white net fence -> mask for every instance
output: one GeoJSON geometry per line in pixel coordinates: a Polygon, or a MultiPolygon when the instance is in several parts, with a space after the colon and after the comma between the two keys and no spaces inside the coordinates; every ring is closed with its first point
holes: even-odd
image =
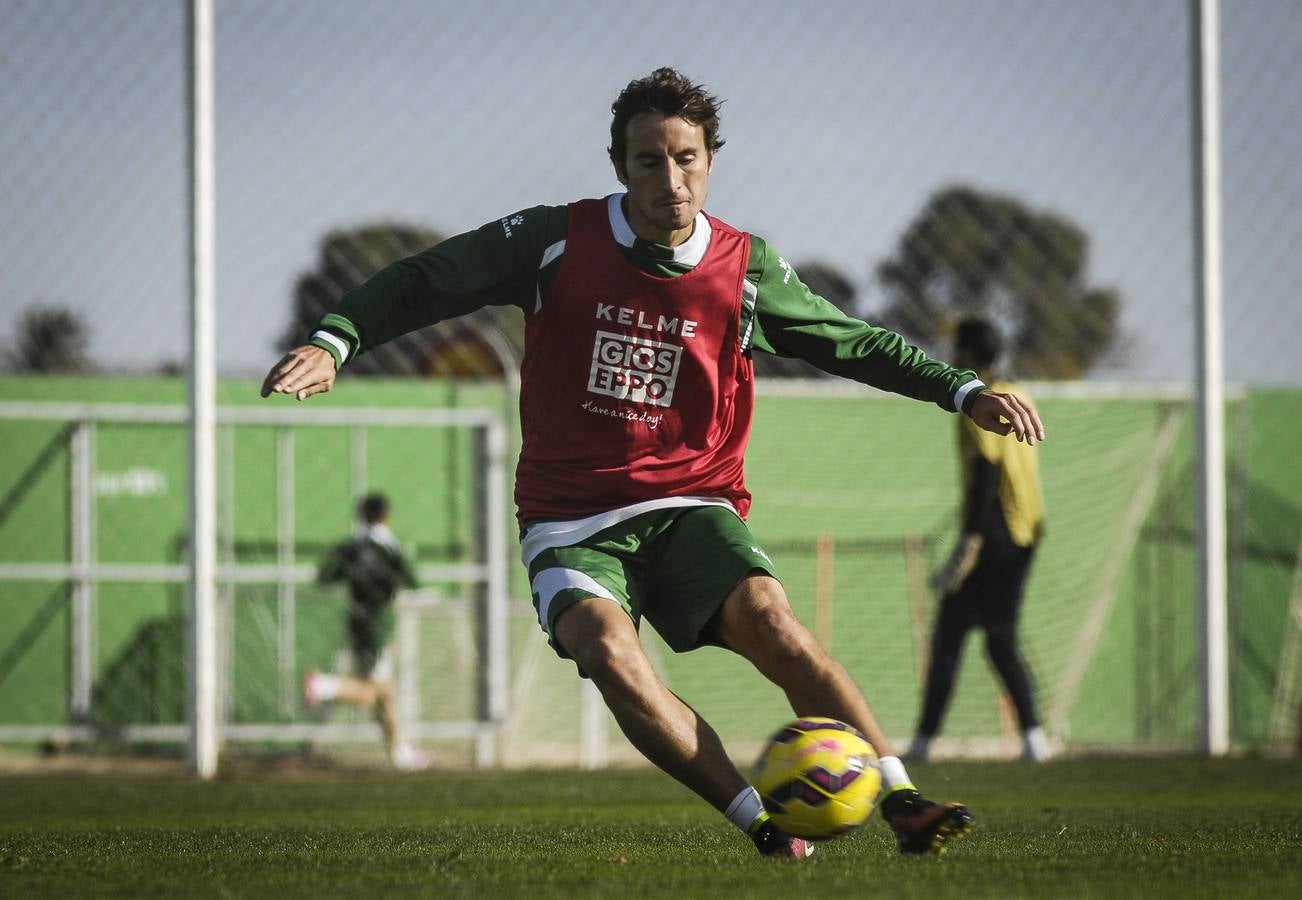
{"type": "MultiPolygon", "coordinates": [[[[610,102],[628,80],[672,64],[727,99],[709,211],[772,242],[809,284],[846,309],[896,328],[944,358],[956,316],[987,313],[1010,341],[1009,374],[1035,381],[1052,440],[1043,448],[1050,530],[1026,599],[1027,652],[1053,736],[1066,746],[1189,747],[1195,742],[1192,442],[1194,267],[1190,3],[829,1],[808,8],[775,2],[475,3],[216,0],[218,403],[227,407],[256,403],[257,380],[344,292],[389,261],[522,208],[602,195],[618,188],[606,158],[610,102]]],[[[187,349],[186,3],[151,0],[0,0],[0,299],[0,403],[180,404],[187,349]]],[[[182,723],[184,431],[172,425],[105,425],[93,436],[76,422],[0,417],[0,688],[0,737],[122,734],[121,726],[182,723]],[[165,566],[173,585],[84,575],[107,566],[165,566]]],[[[1224,3],[1221,20],[1230,511],[1233,736],[1239,744],[1282,746],[1296,736],[1302,672],[1302,482],[1291,454],[1302,418],[1302,259],[1299,244],[1302,16],[1286,1],[1224,3]]],[[[757,535],[777,548],[798,607],[813,622],[819,597],[831,646],[869,690],[893,735],[906,736],[917,714],[918,634],[929,625],[933,600],[915,580],[949,548],[958,498],[950,426],[936,411],[821,398],[819,386],[799,399],[763,397],[751,461],[757,535]],[[849,471],[857,488],[828,491],[819,476],[849,471]]],[[[412,440],[376,427],[363,467],[350,460],[348,430],[284,451],[271,432],[227,439],[225,564],[292,568],[294,606],[322,609],[291,623],[282,583],[235,588],[249,631],[232,631],[224,726],[269,725],[273,738],[299,740],[301,668],[338,648],[340,597],[313,586],[321,550],[348,533],[356,496],[383,489],[394,499],[394,526],[443,602],[417,614],[427,665],[407,670],[421,696],[473,709],[473,682],[452,679],[474,585],[436,573],[483,557],[467,526],[477,514],[466,434],[443,429],[412,440]],[[295,459],[291,521],[275,463],[295,459]]],[[[322,406],[483,410],[511,422],[509,373],[521,351],[521,316],[496,306],[363,358],[322,406]]],[[[622,738],[585,739],[583,694],[571,671],[543,649],[509,540],[511,619],[505,763],[617,758],[622,738]]],[[[666,679],[716,720],[732,745],[747,746],[770,730],[782,706],[723,658],[659,655],[666,679]]],[[[1001,701],[973,644],[947,729],[957,751],[1002,747],[1001,701]]],[[[810,370],[781,360],[762,362],[763,386],[810,370]]],[[[373,738],[365,719],[343,718],[328,726],[373,738]]]]}

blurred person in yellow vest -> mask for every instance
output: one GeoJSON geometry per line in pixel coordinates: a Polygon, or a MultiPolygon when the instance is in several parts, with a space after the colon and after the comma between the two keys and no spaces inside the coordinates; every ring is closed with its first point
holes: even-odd
{"type": "MultiPolygon", "coordinates": [[[[958,418],[958,440],[963,492],[960,538],[946,563],[933,575],[932,586],[942,595],[932,634],[931,654],[920,721],[907,757],[926,762],[950,700],[968,631],[978,627],[985,632],[987,653],[1016,710],[1022,737],[1022,760],[1042,762],[1050,755],[1036,709],[1033,682],[1019,646],[1018,625],[1026,580],[1045,527],[1037,447],[976,428],[970,419],[958,418]]],[[[986,320],[971,317],[959,323],[955,337],[955,365],[973,370],[996,391],[1014,391],[1013,386],[992,377],[1003,346],[998,331],[986,320]]]]}
{"type": "Polygon", "coordinates": [[[304,678],[304,702],[310,709],[329,701],[340,701],[365,709],[374,708],[384,737],[386,748],[395,767],[405,771],[420,770],[431,764],[427,754],[399,739],[396,718],[396,703],[390,646],[395,628],[394,598],[400,588],[417,586],[413,571],[389,525],[390,503],[385,495],[374,493],[365,497],[358,506],[358,526],[351,537],[335,546],[322,563],[317,578],[322,583],[346,582],[350,591],[346,620],[346,638],[353,662],[353,675],[325,674],[310,668],[304,678]]]}

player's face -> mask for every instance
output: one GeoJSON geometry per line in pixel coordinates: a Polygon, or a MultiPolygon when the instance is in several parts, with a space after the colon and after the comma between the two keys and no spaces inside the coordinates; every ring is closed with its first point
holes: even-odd
{"type": "Polygon", "coordinates": [[[704,129],[679,117],[667,117],[657,112],[645,112],[632,118],[626,128],[627,144],[624,165],[615,167],[620,180],[628,189],[627,217],[632,230],[642,239],[672,246],[681,243],[691,236],[695,217],[705,203],[713,156],[707,151],[704,129]]]}

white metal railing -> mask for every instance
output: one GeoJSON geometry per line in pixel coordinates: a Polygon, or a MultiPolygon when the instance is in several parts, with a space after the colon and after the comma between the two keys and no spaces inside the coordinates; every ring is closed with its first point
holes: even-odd
{"type": "MultiPolygon", "coordinates": [[[[497,757],[497,734],[508,712],[506,431],[499,413],[478,409],[225,407],[217,409],[219,426],[268,426],[278,428],[277,479],[277,563],[246,564],[233,561],[234,534],[229,525],[219,537],[219,559],[214,576],[222,607],[229,611],[235,584],[275,584],[278,597],[279,698],[282,716],[293,711],[298,684],[293,635],[297,586],[315,581],[315,566],[293,562],[293,429],[309,427],[351,428],[349,472],[354,494],[364,489],[367,427],[470,428],[475,436],[474,546],[481,548],[481,558],[465,563],[419,565],[417,574],[424,582],[458,582],[470,587],[480,659],[475,720],[405,723],[414,738],[474,737],[477,763],[487,766],[497,757]]],[[[0,581],[63,581],[72,586],[70,722],[35,726],[0,725],[0,741],[93,736],[93,686],[96,667],[96,584],[114,582],[185,584],[192,577],[189,563],[105,563],[96,561],[94,470],[96,426],[101,423],[185,425],[188,413],[184,405],[0,401],[0,419],[69,422],[71,557],[65,562],[0,562],[0,581]]],[[[218,728],[224,740],[355,740],[372,734],[371,724],[223,723],[218,728]]],[[[184,740],[187,725],[129,724],[114,731],[127,740],[184,740]]],[[[233,663],[227,639],[217,691],[229,693],[233,663]]],[[[431,603],[414,600],[399,605],[400,618],[417,614],[431,603]]],[[[233,463],[228,460],[222,483],[233,491],[233,463]]],[[[399,673],[409,689],[415,687],[412,675],[399,673]]],[[[409,699],[405,707],[410,714],[420,707],[409,699]]],[[[410,652],[413,638],[400,636],[410,652]]],[[[219,614],[217,628],[230,618],[219,614]]]]}

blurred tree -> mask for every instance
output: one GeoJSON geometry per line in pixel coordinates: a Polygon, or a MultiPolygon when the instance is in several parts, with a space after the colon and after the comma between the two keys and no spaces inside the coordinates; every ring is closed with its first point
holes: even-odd
{"type": "MultiPolygon", "coordinates": [[[[474,313],[401,336],[367,352],[347,365],[351,374],[398,376],[501,377],[507,364],[514,367],[522,355],[523,318],[501,307],[487,307],[474,313]]],[[[276,346],[283,351],[306,342],[324,314],[333,309],[342,296],[388,264],[421,251],[441,241],[444,237],[431,229],[399,223],[386,223],[330,233],[321,241],[316,267],[297,278],[290,323],[276,346]]]]}
{"type": "MultiPolygon", "coordinates": [[[[856,316],[856,290],[849,278],[839,269],[830,263],[814,260],[793,266],[801,281],[812,292],[826,299],[843,312],[856,316]]],[[[757,353],[754,357],[756,373],[762,377],[799,378],[818,378],[833,377],[802,360],[776,356],[766,353],[757,353]]]]}
{"type": "Polygon", "coordinates": [[[1017,199],[985,193],[966,186],[953,186],[934,195],[900,240],[896,254],[879,265],[877,272],[888,299],[879,321],[944,359],[949,351],[948,338],[957,319],[977,313],[998,324],[1008,339],[1007,367],[1011,376],[1027,378],[1079,378],[1098,362],[1118,343],[1120,298],[1116,290],[1093,287],[1086,282],[1088,239],[1080,227],[1060,215],[1032,210],[1017,199]]]}
{"type": "Polygon", "coordinates": [[[88,371],[93,367],[88,355],[89,335],[84,321],[78,313],[65,307],[36,305],[25,310],[19,323],[14,347],[7,353],[9,369],[20,372],[71,373],[88,371]]]}

